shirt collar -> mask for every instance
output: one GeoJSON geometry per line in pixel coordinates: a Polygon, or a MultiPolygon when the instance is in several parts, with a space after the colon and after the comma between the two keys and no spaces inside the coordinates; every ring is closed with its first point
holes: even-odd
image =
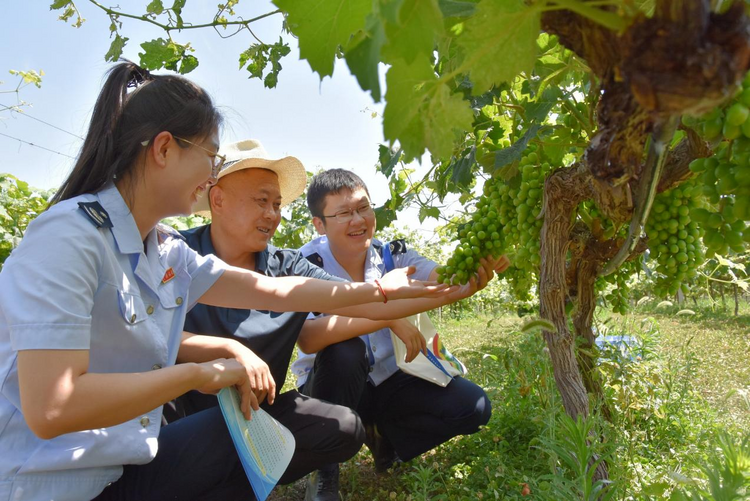
{"type": "MultiPolygon", "coordinates": [[[[208,224],[200,236],[200,251],[202,255],[211,254],[217,255],[211,239],[211,224],[208,224]]],[[[256,262],[255,266],[258,273],[265,273],[268,267],[269,253],[275,253],[276,249],[273,245],[268,244],[266,249],[260,252],[256,253],[256,262]]]]}
{"type": "MultiPolygon", "coordinates": [[[[111,229],[114,238],[120,252],[128,254],[133,253],[141,253],[144,249],[144,244],[137,226],[130,210],[115,185],[110,183],[97,193],[97,197],[103,208],[108,214],[113,225],[111,229]]],[[[155,229],[152,228],[145,240],[155,240],[155,229]]]]}
{"type": "Polygon", "coordinates": [[[268,244],[266,248],[262,251],[256,254],[256,271],[259,273],[266,274],[269,264],[270,256],[275,254],[277,250],[272,244],[268,244]]]}

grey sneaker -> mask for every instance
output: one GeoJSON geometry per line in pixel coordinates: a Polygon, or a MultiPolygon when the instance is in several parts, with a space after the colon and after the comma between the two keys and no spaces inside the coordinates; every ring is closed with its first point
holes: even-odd
{"type": "Polygon", "coordinates": [[[319,470],[312,472],[309,476],[306,490],[305,501],[339,501],[339,463],[327,465],[319,470]]]}

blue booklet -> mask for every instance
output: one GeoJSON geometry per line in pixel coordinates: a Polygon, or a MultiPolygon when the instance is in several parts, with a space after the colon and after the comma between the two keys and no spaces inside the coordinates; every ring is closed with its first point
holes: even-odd
{"type": "Polygon", "coordinates": [[[218,395],[219,404],[234,444],[244,469],[258,501],[265,501],[286,469],[294,453],[295,441],[291,432],[263,410],[252,411],[252,419],[247,421],[241,411],[239,393],[233,388],[223,388],[218,395]]]}

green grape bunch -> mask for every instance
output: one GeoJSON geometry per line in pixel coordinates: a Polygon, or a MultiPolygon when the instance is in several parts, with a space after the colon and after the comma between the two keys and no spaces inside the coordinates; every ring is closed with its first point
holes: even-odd
{"type": "Polygon", "coordinates": [[[503,253],[504,245],[501,235],[502,227],[499,222],[497,209],[499,197],[498,183],[491,179],[485,183],[483,194],[479,199],[476,205],[476,209],[471,218],[459,231],[459,242],[452,256],[447,260],[446,265],[438,268],[438,279],[441,283],[458,284],[466,284],[476,273],[480,264],[479,260],[483,257],[498,257],[503,253]]]}
{"type": "Polygon", "coordinates": [[[655,290],[658,296],[675,295],[680,288],[687,294],[687,282],[696,277],[698,268],[706,258],[700,243],[705,233],[701,226],[693,219],[692,215],[705,209],[701,208],[702,188],[694,183],[685,183],[680,186],[662,193],[656,197],[646,228],[648,238],[649,258],[655,260],[657,276],[655,290]]]}
{"type": "Polygon", "coordinates": [[[691,209],[690,216],[703,230],[703,243],[707,249],[706,256],[710,258],[716,254],[725,255],[730,251],[742,253],[750,241],[750,227],[746,224],[750,219],[750,72],[742,83],[742,89],[726,107],[716,109],[701,118],[684,117],[682,122],[700,132],[706,140],[713,144],[717,143],[714,156],[694,160],[689,167],[697,176],[697,184],[693,194],[698,201],[697,206],[691,209]]]}
{"type": "Polygon", "coordinates": [[[458,232],[459,242],[452,256],[447,260],[446,265],[438,269],[439,278],[443,283],[464,284],[477,272],[480,257],[497,256],[508,253],[513,266],[503,276],[515,291],[528,291],[533,288],[540,264],[540,233],[543,222],[541,218],[543,185],[544,178],[552,169],[549,163],[544,161],[537,145],[531,143],[515,166],[517,172],[507,181],[495,176],[485,182],[482,196],[478,199],[475,210],[470,219],[458,232]]]}

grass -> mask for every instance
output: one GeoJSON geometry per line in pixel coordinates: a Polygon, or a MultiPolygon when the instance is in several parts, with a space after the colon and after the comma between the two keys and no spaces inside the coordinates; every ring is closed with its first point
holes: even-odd
{"type": "MultiPolygon", "coordinates": [[[[366,448],[342,467],[341,491],[344,501],[397,500],[405,501],[436,500],[532,499],[537,500],[596,499],[595,494],[585,494],[585,454],[606,458],[614,485],[609,489],[612,499],[667,499],[682,480],[705,477],[699,462],[714,456],[722,432],[732,441],[750,428],[750,403],[746,394],[750,387],[750,309],[745,303],[738,318],[699,304],[692,316],[675,315],[682,307],[656,307],[655,303],[640,306],[633,314],[626,316],[602,314],[600,320],[615,334],[635,334],[640,340],[639,359],[631,360],[629,354],[606,352],[601,366],[608,402],[616,411],[614,424],[595,419],[577,424],[567,419],[562,411],[545,346],[539,334],[519,332],[523,320],[513,315],[445,320],[437,326],[451,350],[469,367],[469,378],[484,387],[493,402],[493,415],[488,425],[474,435],[458,437],[385,475],[375,475],[370,454],[366,448]],[[591,428],[604,438],[592,446],[584,440],[591,428]]],[[[304,480],[291,485],[276,487],[271,501],[304,499],[304,480]]]]}

